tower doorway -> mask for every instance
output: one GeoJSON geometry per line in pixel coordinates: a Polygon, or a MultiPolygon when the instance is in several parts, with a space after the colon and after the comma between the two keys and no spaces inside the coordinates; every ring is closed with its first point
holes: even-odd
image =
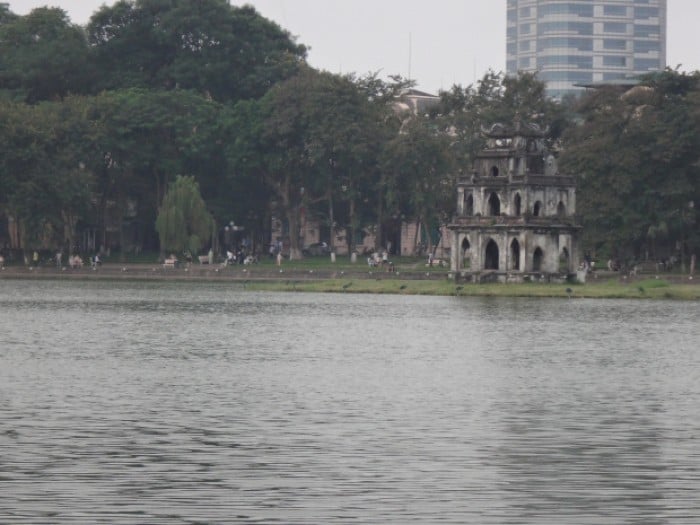
{"type": "Polygon", "coordinates": [[[537,247],[534,252],[533,257],[533,271],[536,272],[542,271],[542,265],[544,257],[544,254],[541,248],[537,247]]]}
{"type": "Polygon", "coordinates": [[[517,239],[513,239],[510,246],[511,254],[511,268],[514,270],[520,270],[520,248],[519,243],[517,239]]]}
{"type": "Polygon", "coordinates": [[[497,244],[492,238],[488,243],[485,250],[485,263],[484,268],[488,270],[499,270],[499,249],[497,244]]]}

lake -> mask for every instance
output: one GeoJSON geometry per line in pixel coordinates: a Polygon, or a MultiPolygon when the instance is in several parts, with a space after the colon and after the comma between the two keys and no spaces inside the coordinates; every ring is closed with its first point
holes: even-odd
{"type": "Polygon", "coordinates": [[[230,283],[173,283],[28,281],[0,280],[0,523],[169,524],[222,523],[436,523],[501,524],[699,523],[700,517],[700,308],[698,302],[397,296],[252,292],[230,283]]]}

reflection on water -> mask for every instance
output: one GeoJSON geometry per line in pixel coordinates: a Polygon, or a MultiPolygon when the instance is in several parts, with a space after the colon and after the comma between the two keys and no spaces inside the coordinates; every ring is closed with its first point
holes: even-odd
{"type": "Polygon", "coordinates": [[[252,293],[231,285],[213,284],[0,281],[0,521],[10,523],[469,523],[480,524],[697,523],[699,518],[700,459],[699,304],[674,302],[443,298],[368,295],[252,293]]]}

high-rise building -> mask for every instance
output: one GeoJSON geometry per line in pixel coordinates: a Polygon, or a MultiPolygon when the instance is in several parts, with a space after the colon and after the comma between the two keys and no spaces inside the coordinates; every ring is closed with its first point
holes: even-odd
{"type": "Polygon", "coordinates": [[[558,98],[568,93],[577,93],[585,89],[577,86],[608,82],[618,82],[647,73],[664,69],[666,65],[666,0],[585,0],[573,1],[551,0],[507,0],[507,74],[515,74],[519,71],[531,72],[538,71],[538,78],[546,82],[548,95],[558,98]]]}

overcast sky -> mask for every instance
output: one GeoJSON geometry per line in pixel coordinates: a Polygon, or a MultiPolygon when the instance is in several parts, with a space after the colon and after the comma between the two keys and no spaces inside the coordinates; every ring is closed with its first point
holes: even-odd
{"type": "MultiPolygon", "coordinates": [[[[382,77],[397,73],[416,81],[420,90],[436,93],[441,89],[449,89],[454,83],[466,86],[482,76],[490,68],[501,72],[505,67],[505,48],[506,0],[371,0],[231,0],[232,5],[251,4],[264,16],[276,22],[309,48],[308,61],[312,66],[336,73],[356,73],[360,75],[378,71],[382,77]]],[[[683,71],[700,70],[700,40],[697,23],[700,18],[700,0],[668,0],[667,64],[673,67],[680,64],[683,71]]],[[[49,5],[64,9],[74,23],[85,24],[101,4],[112,5],[112,0],[9,0],[10,11],[22,15],[39,6],[49,5]]]]}

